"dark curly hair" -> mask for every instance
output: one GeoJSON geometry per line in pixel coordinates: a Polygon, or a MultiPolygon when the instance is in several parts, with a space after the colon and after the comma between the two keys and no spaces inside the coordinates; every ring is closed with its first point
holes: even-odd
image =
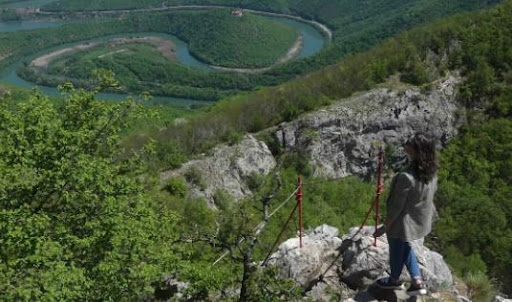
{"type": "Polygon", "coordinates": [[[416,178],[425,183],[429,182],[433,179],[436,174],[439,167],[437,159],[436,150],[436,146],[434,140],[430,138],[423,134],[416,134],[413,138],[409,139],[405,144],[410,146],[414,153],[411,164],[416,178]]]}

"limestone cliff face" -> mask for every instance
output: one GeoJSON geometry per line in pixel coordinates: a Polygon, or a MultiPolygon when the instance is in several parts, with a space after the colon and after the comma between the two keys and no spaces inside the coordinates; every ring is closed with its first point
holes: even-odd
{"type": "Polygon", "coordinates": [[[391,159],[393,165],[406,159],[401,146],[408,138],[418,131],[426,132],[435,137],[442,146],[457,134],[458,121],[456,115],[458,108],[455,100],[456,94],[455,86],[459,81],[457,77],[450,76],[437,83],[433,89],[425,90],[416,87],[403,90],[384,89],[376,89],[333,105],[320,111],[308,114],[292,122],[280,125],[275,133],[277,140],[281,143],[285,150],[305,152],[310,155],[310,163],[314,170],[314,175],[329,178],[339,178],[351,175],[368,176],[375,168],[375,158],[378,148],[383,144],[388,146],[388,151],[393,150],[392,154],[387,154],[391,159]]]}
{"type": "MultiPolygon", "coordinates": [[[[406,158],[401,145],[417,131],[426,132],[435,137],[441,146],[457,135],[458,123],[455,85],[459,82],[459,77],[449,76],[436,83],[429,89],[414,87],[398,89],[380,88],[338,102],[324,109],[307,114],[292,122],[280,124],[277,128],[265,130],[274,136],[287,152],[302,152],[308,154],[315,176],[330,178],[340,178],[352,175],[366,177],[374,175],[377,163],[376,158],[379,147],[385,147],[389,166],[398,165],[404,162],[406,158]]],[[[163,172],[161,176],[163,182],[172,177],[184,177],[192,168],[201,175],[201,184],[190,182],[189,198],[205,198],[210,206],[214,206],[214,196],[217,189],[229,193],[236,201],[252,195],[248,183],[253,175],[266,175],[272,171],[276,165],[276,161],[266,144],[248,134],[241,142],[232,146],[222,145],[212,150],[211,155],[187,163],[179,170],[163,172]]]]}

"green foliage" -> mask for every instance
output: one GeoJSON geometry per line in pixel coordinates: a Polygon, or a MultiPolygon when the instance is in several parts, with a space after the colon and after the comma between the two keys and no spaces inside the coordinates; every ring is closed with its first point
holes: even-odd
{"type": "Polygon", "coordinates": [[[234,203],[234,199],[233,198],[229,193],[222,189],[216,189],[214,193],[213,199],[215,204],[217,208],[221,210],[225,210],[229,209],[232,204],[234,203]]]}
{"type": "Polygon", "coordinates": [[[309,155],[306,153],[291,153],[284,156],[283,165],[286,168],[293,167],[297,173],[302,175],[305,176],[311,176],[313,173],[311,165],[309,163],[309,159],[310,161],[309,155]]]}
{"type": "Polygon", "coordinates": [[[259,189],[264,185],[265,181],[265,176],[261,174],[254,171],[250,173],[247,179],[247,184],[250,190],[255,191],[259,189]]]}
{"type": "MultiPolygon", "coordinates": [[[[498,280],[509,280],[512,267],[512,226],[511,222],[512,212],[512,179],[510,169],[512,165],[510,154],[512,138],[512,122],[508,119],[501,118],[472,124],[468,127],[460,138],[454,140],[443,153],[442,160],[442,169],[440,175],[440,188],[437,194],[437,202],[441,211],[441,220],[435,230],[442,248],[447,252],[449,261],[461,274],[478,272],[469,263],[476,264],[475,268],[486,270],[479,259],[483,260],[487,266],[489,275],[498,280]],[[458,247],[456,253],[452,246],[458,247]]],[[[503,290],[510,292],[510,285],[504,282],[503,290]]]]}
{"type": "Polygon", "coordinates": [[[13,21],[17,21],[21,20],[21,17],[15,10],[11,9],[4,9],[0,8],[0,21],[3,22],[13,21]]]}
{"type": "Polygon", "coordinates": [[[164,165],[165,168],[169,168],[174,169],[179,168],[186,161],[186,157],[180,149],[176,143],[161,142],[156,145],[155,155],[159,159],[160,163],[164,165]]]}
{"type": "MultiPolygon", "coordinates": [[[[37,92],[27,102],[13,103],[5,99],[0,102],[0,198],[0,237],[2,265],[0,269],[0,278],[7,281],[0,285],[2,300],[34,300],[43,301],[66,300],[130,300],[151,293],[151,282],[161,279],[171,268],[176,259],[171,244],[177,219],[172,213],[158,208],[158,204],[143,194],[145,182],[140,176],[144,171],[144,160],[150,153],[150,147],[130,156],[122,156],[120,145],[120,131],[142,113],[134,103],[108,104],[95,101],[95,93],[72,89],[69,85],[66,98],[61,105],[54,104],[37,92]]],[[[108,74],[101,83],[113,84],[108,74]]]]}
{"type": "Polygon", "coordinates": [[[190,166],[185,172],[184,176],[188,183],[197,186],[202,189],[204,189],[206,185],[202,173],[198,168],[194,166],[190,166]]]}
{"type": "Polygon", "coordinates": [[[470,273],[464,277],[464,281],[468,288],[469,297],[472,301],[479,302],[491,301],[496,293],[495,287],[486,275],[481,273],[474,274],[470,273]]]}
{"type": "Polygon", "coordinates": [[[296,285],[295,281],[288,279],[284,279],[278,275],[277,268],[261,268],[256,270],[251,279],[249,291],[251,297],[249,301],[266,301],[270,302],[277,301],[293,301],[302,297],[302,288],[296,285]]]}
{"type": "Polygon", "coordinates": [[[180,178],[179,178],[174,177],[169,179],[165,189],[172,195],[183,198],[187,195],[188,188],[185,182],[180,178]]]}
{"type": "Polygon", "coordinates": [[[464,256],[460,250],[456,247],[451,245],[444,249],[443,254],[448,263],[450,263],[456,275],[460,276],[464,276],[468,274],[476,274],[487,271],[487,267],[485,263],[481,258],[479,254],[472,254],[468,256],[464,256]]]}
{"type": "Polygon", "coordinates": [[[295,41],[298,35],[293,28],[279,23],[270,19],[255,15],[246,12],[243,17],[232,17],[229,10],[216,10],[204,12],[191,12],[170,16],[170,22],[180,24],[182,30],[175,31],[177,35],[189,43],[191,53],[203,61],[213,65],[238,68],[253,68],[270,66],[277,62],[280,57],[284,56],[295,41]]]}

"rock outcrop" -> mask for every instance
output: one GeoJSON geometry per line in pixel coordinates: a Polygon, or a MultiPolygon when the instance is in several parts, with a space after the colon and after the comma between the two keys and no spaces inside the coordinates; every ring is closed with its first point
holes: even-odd
{"type": "MultiPolygon", "coordinates": [[[[310,297],[317,301],[330,301],[330,295],[334,292],[348,301],[371,301],[377,299],[386,299],[382,295],[396,295],[392,292],[383,292],[374,286],[374,280],[388,275],[386,271],[389,271],[389,253],[387,241],[385,236],[379,238],[374,247],[373,228],[365,227],[356,235],[358,228],[354,228],[346,235],[339,237],[337,229],[326,225],[323,225],[307,233],[303,239],[304,246],[300,250],[298,238],[292,238],[281,244],[276,252],[272,254],[266,265],[278,267],[280,276],[284,278],[291,278],[301,285],[310,297]]],[[[439,254],[428,249],[420,242],[416,242],[414,248],[418,257],[423,278],[431,292],[448,291],[453,283],[452,275],[447,265],[439,254]]],[[[395,300],[399,301],[400,297],[393,296],[395,300]]]]}
{"type": "Polygon", "coordinates": [[[275,133],[277,139],[286,151],[300,151],[310,155],[310,163],[316,176],[331,178],[339,178],[351,175],[366,177],[375,170],[375,155],[382,142],[386,145],[392,165],[405,160],[405,156],[400,146],[412,135],[417,132],[424,132],[434,136],[442,146],[457,134],[458,120],[455,114],[459,108],[456,104],[456,85],[459,81],[458,77],[450,76],[437,83],[431,90],[414,87],[406,89],[390,89],[386,88],[376,89],[340,102],[322,110],[308,114],[292,122],[280,125],[275,133]],[[399,146],[398,150],[392,149],[399,146]]]}
{"type": "Polygon", "coordinates": [[[266,175],[272,171],[277,164],[266,144],[256,139],[251,135],[247,135],[242,141],[232,146],[226,145],[222,145],[212,150],[211,155],[185,163],[180,169],[162,173],[161,178],[163,183],[172,177],[184,177],[192,171],[197,174],[193,177],[202,179],[193,181],[189,179],[190,190],[189,195],[190,198],[202,198],[206,199],[209,205],[213,207],[215,203],[213,198],[217,190],[223,190],[237,200],[242,199],[252,193],[248,183],[252,177],[259,175],[266,175]]]}
{"type": "MultiPolygon", "coordinates": [[[[441,146],[445,144],[456,135],[459,124],[457,116],[456,86],[460,80],[457,76],[450,76],[432,85],[431,89],[414,87],[390,89],[386,88],[375,89],[339,102],[324,109],[307,114],[292,122],[280,124],[277,128],[265,130],[275,137],[286,151],[307,154],[315,176],[335,179],[355,175],[367,178],[374,173],[377,167],[376,156],[379,147],[385,147],[387,163],[392,166],[399,166],[407,159],[401,145],[412,135],[417,132],[426,132],[435,137],[441,146]]],[[[215,205],[213,196],[218,189],[230,194],[237,201],[253,194],[248,183],[252,174],[266,175],[275,167],[276,162],[265,143],[248,134],[241,142],[232,146],[222,145],[214,149],[209,156],[186,163],[181,169],[164,172],[161,176],[163,183],[171,177],[184,176],[192,168],[201,174],[202,182],[190,182],[189,198],[205,198],[211,207],[215,205]]]]}

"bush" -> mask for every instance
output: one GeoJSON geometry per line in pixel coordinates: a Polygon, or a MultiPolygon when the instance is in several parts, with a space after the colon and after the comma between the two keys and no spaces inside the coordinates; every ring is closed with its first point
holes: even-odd
{"type": "Polygon", "coordinates": [[[265,176],[256,172],[252,171],[254,172],[251,172],[247,179],[247,185],[251,191],[255,191],[259,189],[264,185],[265,181],[265,176]]]}
{"type": "Polygon", "coordinates": [[[482,301],[491,301],[493,296],[495,295],[495,287],[489,278],[482,272],[475,273],[477,274],[470,273],[465,276],[464,279],[465,282],[468,287],[469,298],[474,301],[478,302],[482,301]]]}
{"type": "Polygon", "coordinates": [[[230,206],[234,201],[232,196],[226,191],[221,189],[217,189],[214,194],[213,198],[214,202],[218,209],[223,210],[227,210],[230,206]]]}
{"type": "Polygon", "coordinates": [[[200,170],[196,167],[191,166],[185,173],[185,178],[189,183],[198,187],[203,190],[205,189],[206,185],[200,170]]]}
{"type": "Polygon", "coordinates": [[[172,178],[170,179],[169,179],[168,183],[165,188],[170,194],[174,196],[183,198],[186,196],[188,188],[186,183],[180,178],[172,178]]]}
{"type": "Polygon", "coordinates": [[[166,166],[172,169],[179,168],[186,161],[186,157],[183,153],[181,149],[179,148],[178,144],[173,142],[171,143],[165,142],[167,143],[158,143],[156,146],[156,155],[159,160],[166,166]]]}

